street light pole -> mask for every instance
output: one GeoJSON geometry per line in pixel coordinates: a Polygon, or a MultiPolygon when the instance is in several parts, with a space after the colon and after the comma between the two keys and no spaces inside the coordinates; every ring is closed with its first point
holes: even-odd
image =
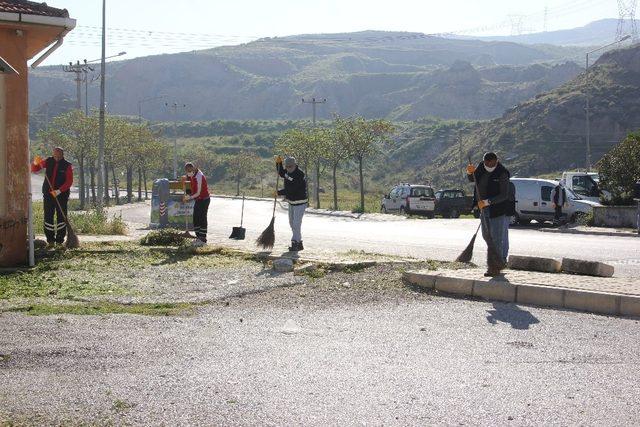
{"type": "Polygon", "coordinates": [[[102,211],[104,194],[104,155],[105,133],[105,76],[106,66],[105,62],[106,42],[106,0],[103,0],[102,5],[102,41],[101,64],[100,93],[99,118],[99,130],[98,153],[98,198],[97,202],[98,210],[102,211]]]}
{"type": "Polygon", "coordinates": [[[585,76],[585,116],[586,130],[585,134],[586,146],[586,171],[589,173],[592,165],[591,160],[590,123],[590,114],[589,69],[589,55],[596,52],[624,41],[630,38],[632,36],[628,35],[618,40],[606,45],[590,51],[586,53],[585,76]]]}
{"type": "Polygon", "coordinates": [[[174,179],[178,179],[177,164],[177,112],[178,108],[186,108],[186,105],[184,104],[181,105],[175,102],[171,104],[165,102],[165,105],[173,110],[173,134],[174,138],[173,145],[173,173],[174,179]]]}

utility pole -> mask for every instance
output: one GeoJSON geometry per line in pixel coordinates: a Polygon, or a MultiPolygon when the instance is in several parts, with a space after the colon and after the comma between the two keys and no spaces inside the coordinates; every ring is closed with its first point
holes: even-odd
{"type": "Polygon", "coordinates": [[[173,145],[174,145],[173,150],[173,175],[174,179],[178,179],[177,156],[177,114],[178,108],[186,108],[186,104],[179,104],[175,102],[173,103],[165,103],[165,107],[166,106],[172,109],[173,113],[173,133],[174,138],[173,145]]]}
{"type": "Polygon", "coordinates": [[[63,66],[63,71],[66,72],[75,74],[76,90],[76,109],[81,110],[81,83],[84,81],[81,75],[87,72],[90,67],[86,63],[82,63],[78,60],[75,65],[70,61],[68,66],[63,66]]]}
{"type": "MultiPolygon", "coordinates": [[[[316,126],[316,108],[318,104],[324,104],[328,101],[325,98],[317,100],[314,96],[310,100],[306,100],[302,97],[302,104],[312,104],[312,118],[313,128],[317,127],[316,126]]],[[[315,183],[315,190],[316,208],[320,209],[319,179],[320,171],[320,163],[319,159],[316,160],[315,183]]]]}
{"type": "Polygon", "coordinates": [[[99,118],[99,130],[98,153],[98,163],[97,167],[98,171],[98,193],[97,202],[98,210],[102,212],[104,193],[104,155],[105,133],[105,79],[106,63],[105,59],[106,53],[106,0],[103,0],[102,5],[102,43],[101,60],[100,93],[99,118]]]}

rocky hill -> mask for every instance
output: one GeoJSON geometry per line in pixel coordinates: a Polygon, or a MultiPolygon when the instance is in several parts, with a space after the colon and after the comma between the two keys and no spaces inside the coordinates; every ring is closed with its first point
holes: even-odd
{"type": "MultiPolygon", "coordinates": [[[[477,161],[483,151],[492,150],[497,152],[515,175],[530,176],[585,166],[586,149],[585,136],[585,97],[589,92],[591,101],[591,134],[592,160],[594,164],[612,147],[629,133],[640,128],[640,45],[635,45],[628,48],[607,52],[590,68],[588,81],[584,73],[555,89],[540,94],[507,110],[500,118],[485,122],[466,124],[442,140],[435,142],[442,149],[437,156],[427,155],[415,170],[417,174],[422,174],[440,182],[459,182],[459,158],[465,160],[470,155],[477,161]]],[[[399,162],[409,161],[400,149],[393,155],[399,162]]],[[[404,136],[409,140],[424,141],[420,136],[404,136]]],[[[431,153],[428,147],[423,147],[424,153],[431,153]]]]}
{"type": "MultiPolygon", "coordinates": [[[[367,31],[358,33],[302,36],[264,39],[241,45],[187,53],[146,57],[113,63],[108,65],[107,108],[113,114],[137,114],[138,100],[157,95],[166,95],[165,100],[145,103],[143,113],[145,117],[154,120],[168,120],[172,118],[163,101],[178,102],[187,106],[178,112],[178,120],[244,119],[296,119],[310,116],[310,107],[299,102],[301,97],[315,96],[328,99],[327,105],[318,108],[319,118],[328,118],[334,113],[407,120],[431,115],[444,118],[467,119],[484,119],[497,117],[506,109],[540,92],[554,88],[578,74],[580,67],[566,60],[579,57],[579,50],[547,46],[528,46],[507,42],[456,40],[413,33],[367,31]]],[[[30,78],[30,103],[35,108],[63,93],[75,99],[75,85],[70,74],[62,72],[61,67],[46,67],[32,71],[30,78]]],[[[89,90],[90,105],[97,106],[98,85],[94,83],[89,90]]]]}

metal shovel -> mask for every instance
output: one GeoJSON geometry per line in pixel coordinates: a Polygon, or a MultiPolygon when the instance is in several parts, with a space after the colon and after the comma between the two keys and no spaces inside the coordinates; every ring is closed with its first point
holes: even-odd
{"type": "Polygon", "coordinates": [[[244,205],[245,199],[245,195],[243,194],[242,202],[241,219],[241,223],[239,227],[234,227],[233,226],[231,235],[228,237],[231,239],[239,240],[243,240],[245,239],[246,229],[242,227],[243,223],[244,205]]]}

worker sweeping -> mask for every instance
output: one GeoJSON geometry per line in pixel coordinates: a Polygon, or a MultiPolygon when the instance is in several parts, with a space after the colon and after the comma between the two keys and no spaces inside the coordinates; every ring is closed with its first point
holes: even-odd
{"type": "Polygon", "coordinates": [[[31,166],[31,172],[36,173],[45,168],[45,179],[42,187],[44,207],[44,231],[47,242],[47,248],[52,248],[63,244],[67,233],[67,224],[65,220],[67,213],[67,209],[70,191],[73,181],[73,171],[72,164],[65,160],[63,148],[57,147],[53,149],[52,156],[43,160],[39,155],[35,157],[31,166]]]}
{"type": "Polygon", "coordinates": [[[498,160],[497,155],[491,151],[483,155],[483,161],[476,167],[471,164],[467,166],[468,181],[475,182],[475,192],[474,199],[481,212],[482,228],[482,235],[487,244],[493,246],[499,258],[498,262],[488,261],[488,269],[484,276],[497,276],[506,265],[509,248],[509,238],[508,234],[510,218],[515,198],[511,196],[510,173],[498,160]]]}
{"type": "Polygon", "coordinates": [[[185,170],[187,177],[190,181],[190,187],[191,191],[189,195],[185,195],[183,201],[186,203],[192,200],[195,201],[193,211],[193,225],[196,238],[193,243],[194,246],[204,246],[207,241],[207,233],[208,225],[207,216],[210,203],[210,196],[207,181],[202,171],[195,167],[191,162],[185,164],[185,170]]]}
{"type": "Polygon", "coordinates": [[[278,190],[277,195],[284,196],[289,205],[289,222],[292,232],[291,246],[289,247],[289,251],[295,252],[304,250],[301,232],[302,220],[308,204],[307,187],[307,182],[304,172],[300,170],[294,157],[287,157],[283,160],[282,156],[277,156],[276,161],[279,175],[284,179],[284,189],[278,190]]]}

